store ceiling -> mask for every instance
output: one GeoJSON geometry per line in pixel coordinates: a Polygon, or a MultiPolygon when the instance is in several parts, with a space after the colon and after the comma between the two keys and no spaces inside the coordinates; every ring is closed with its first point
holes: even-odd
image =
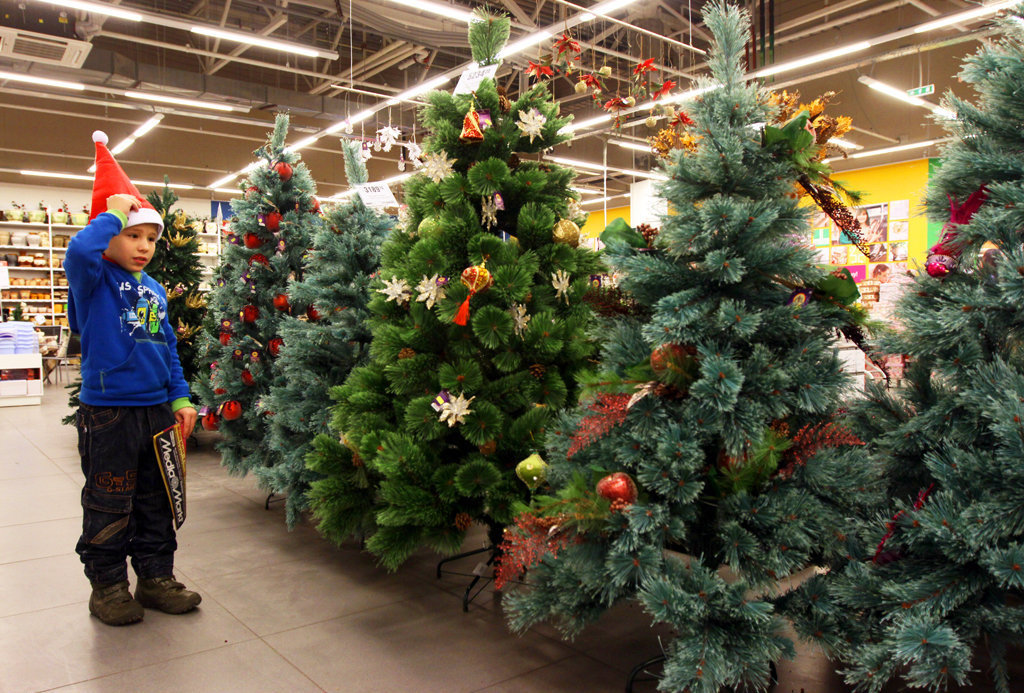
{"type": "MultiPolygon", "coordinates": [[[[191,197],[228,197],[205,187],[246,165],[265,138],[277,111],[291,112],[294,143],[368,108],[375,114],[355,126],[354,134],[372,137],[376,129],[391,124],[417,140],[425,134],[415,125],[415,103],[384,107],[389,97],[470,62],[465,21],[411,8],[409,2],[353,0],[132,0],[120,3],[102,1],[95,4],[143,13],[143,22],[69,9],[79,39],[92,45],[81,67],[62,67],[5,55],[0,39],[0,71],[82,83],[84,91],[0,78],[0,182],[89,187],[88,181],[30,178],[19,173],[22,169],[84,174],[92,161],[91,131],[102,127],[114,145],[156,113],[165,114],[161,123],[118,157],[134,179],[159,181],[167,174],[173,182],[201,187],[179,193],[191,197]],[[337,54],[337,58],[305,57],[193,33],[190,25],[222,28],[337,54]],[[125,97],[130,89],[199,101],[233,104],[241,110],[225,113],[125,97]]],[[[933,83],[935,94],[921,97],[935,105],[946,90],[971,98],[970,90],[955,78],[962,60],[992,33],[991,16],[921,33],[903,30],[976,6],[960,0],[774,0],[774,65],[869,40],[876,44],[768,78],[767,86],[800,91],[808,100],[827,90],[837,91],[833,113],[850,115],[857,129],[845,138],[867,151],[944,137],[928,109],[903,103],[870,88],[857,78],[868,76],[903,90],[933,83]]],[[[700,22],[701,0],[639,0],[605,18],[580,21],[581,12],[565,0],[499,0],[513,18],[513,41],[538,29],[558,30],[575,23],[570,32],[584,43],[583,64],[591,69],[606,64],[626,80],[637,61],[654,56],[662,68],[655,79],[672,78],[685,91],[692,75],[706,72],[702,57],[710,35],[700,22]]],[[[607,143],[610,138],[641,138],[650,134],[640,112],[635,125],[615,130],[602,126],[581,130],[572,145],[560,147],[556,154],[621,169],[650,169],[652,161],[646,154],[607,143]]],[[[324,195],[346,189],[337,133],[323,136],[301,152],[324,195]]],[[[0,29],[25,22],[52,27],[56,2],[0,0],[0,29]]],[[[506,59],[497,79],[513,93],[527,84],[522,68],[551,47],[551,39],[506,59]]],[[[601,113],[589,98],[576,95],[568,79],[553,83],[563,111],[583,122],[601,113]]],[[[934,145],[882,156],[833,162],[841,170],[937,154],[934,145]]],[[[581,177],[581,185],[618,194],[628,191],[631,175],[589,173],[581,177]]],[[[375,154],[369,165],[372,180],[397,176],[397,150],[375,154]]],[[[747,2],[754,15],[766,2],[747,2]]],[[[464,11],[473,5],[450,3],[447,7],[464,11]]]]}

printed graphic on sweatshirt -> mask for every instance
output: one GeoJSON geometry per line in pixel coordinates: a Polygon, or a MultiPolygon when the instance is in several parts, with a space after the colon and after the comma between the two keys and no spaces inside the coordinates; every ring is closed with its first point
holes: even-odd
{"type": "Polygon", "coordinates": [[[158,294],[153,290],[141,284],[134,284],[130,282],[122,282],[119,287],[124,306],[121,310],[122,329],[134,339],[149,341],[153,340],[164,341],[161,329],[161,323],[166,314],[165,310],[158,294]]]}

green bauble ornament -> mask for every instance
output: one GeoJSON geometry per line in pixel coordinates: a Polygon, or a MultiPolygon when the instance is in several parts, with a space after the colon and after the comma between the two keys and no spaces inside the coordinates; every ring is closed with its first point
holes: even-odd
{"type": "Polygon", "coordinates": [[[420,238],[429,238],[437,235],[442,231],[440,219],[434,215],[423,219],[418,226],[417,233],[420,238]]]}
{"type": "Polygon", "coordinates": [[[535,490],[546,481],[547,470],[548,465],[539,455],[535,453],[518,463],[515,470],[518,478],[532,490],[535,490]]]}

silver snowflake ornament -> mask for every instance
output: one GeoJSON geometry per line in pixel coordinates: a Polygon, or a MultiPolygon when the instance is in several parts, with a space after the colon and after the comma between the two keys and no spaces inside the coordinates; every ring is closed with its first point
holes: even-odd
{"type": "Polygon", "coordinates": [[[563,270],[560,269],[552,274],[552,284],[556,291],[556,300],[560,299],[564,299],[567,304],[569,303],[568,293],[571,281],[571,276],[563,270]]]}
{"type": "Polygon", "coordinates": [[[498,205],[496,197],[488,197],[484,196],[481,202],[481,223],[489,230],[497,224],[496,214],[498,210],[498,205]]]}
{"type": "Polygon", "coordinates": [[[443,403],[440,413],[439,421],[447,423],[451,427],[465,422],[465,417],[474,412],[468,407],[475,398],[474,396],[467,399],[461,394],[443,403]]]}
{"type": "Polygon", "coordinates": [[[509,311],[514,321],[514,331],[516,335],[521,337],[525,332],[528,326],[531,316],[527,314],[526,306],[522,304],[514,303],[509,311]]]}
{"type": "Polygon", "coordinates": [[[446,152],[435,153],[427,154],[422,157],[422,165],[424,173],[434,182],[438,183],[453,172],[453,165],[456,160],[449,159],[446,152]]]}
{"type": "Polygon", "coordinates": [[[526,111],[520,111],[519,115],[519,119],[516,124],[521,131],[523,136],[528,136],[532,144],[536,136],[541,136],[541,131],[546,122],[546,118],[537,108],[532,108],[526,111]]]}
{"type": "Polygon", "coordinates": [[[383,294],[387,297],[387,301],[395,301],[400,307],[409,301],[411,295],[409,286],[405,280],[393,276],[390,280],[386,280],[383,288],[376,291],[383,294]]]}
{"type": "Polygon", "coordinates": [[[417,295],[416,302],[425,302],[427,308],[430,309],[439,301],[445,298],[446,294],[444,288],[447,282],[442,281],[439,274],[435,274],[429,278],[425,275],[416,287],[417,295]]]}

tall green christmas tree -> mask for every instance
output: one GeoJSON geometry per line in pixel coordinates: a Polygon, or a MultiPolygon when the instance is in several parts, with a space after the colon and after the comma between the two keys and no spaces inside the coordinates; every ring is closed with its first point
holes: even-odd
{"type": "Polygon", "coordinates": [[[946,104],[958,117],[946,126],[955,139],[942,153],[943,165],[931,182],[927,198],[928,217],[946,224],[941,241],[931,249],[925,269],[898,304],[896,314],[904,329],[881,343],[887,353],[908,354],[912,360],[903,388],[894,393],[875,388],[854,412],[858,430],[868,446],[878,475],[886,484],[887,503],[846,530],[859,540],[848,564],[806,584],[792,599],[794,610],[803,609],[799,632],[825,646],[845,667],[845,678],[859,691],[877,691],[896,678],[912,688],[939,691],[964,682],[987,661],[991,678],[1000,693],[1021,690],[1024,681],[1010,681],[1007,658],[1019,658],[1024,639],[1024,353],[1021,347],[1024,334],[1024,138],[1018,125],[1024,108],[1024,32],[1017,18],[1002,22],[1005,35],[966,60],[960,79],[979,95],[977,106],[948,94],[946,104]]]}
{"type": "MultiPolygon", "coordinates": [[[[423,170],[405,185],[410,221],[383,247],[381,272],[371,302],[371,363],[354,371],[339,393],[336,424],[351,451],[336,449],[330,466],[312,462],[327,479],[314,483],[310,498],[322,532],[336,541],[369,525],[368,548],[389,568],[396,568],[421,544],[449,554],[461,546],[466,530],[476,521],[494,530],[512,520],[511,507],[525,492],[513,473],[518,461],[544,446],[545,432],[555,412],[574,400],[576,377],[594,349],[585,332],[592,314],[581,298],[598,263],[595,253],[576,247],[579,231],[569,216],[573,171],[527,157],[569,139],[558,131],[567,124],[545,84],[538,84],[512,101],[488,78],[471,94],[430,93],[422,121],[432,134],[426,144],[423,170]]],[[[508,36],[509,19],[482,13],[470,27],[470,42],[476,62],[491,65],[508,36]]]]}
{"type": "MultiPolygon", "coordinates": [[[[367,207],[357,194],[327,214],[326,225],[314,238],[314,249],[305,268],[303,279],[288,285],[288,302],[313,306],[322,317],[313,321],[286,316],[278,330],[283,343],[278,361],[279,376],[266,401],[267,407],[276,413],[271,420],[269,447],[279,455],[274,465],[256,468],[255,473],[262,486],[275,493],[287,494],[286,517],[290,527],[298,521],[307,504],[305,495],[310,483],[321,476],[306,467],[306,458],[314,438],[328,433],[333,401],[329,395],[330,387],[343,383],[353,367],[367,360],[370,338],[367,304],[370,298],[370,285],[379,265],[381,245],[393,226],[390,218],[367,207]]],[[[350,187],[366,183],[368,175],[356,143],[346,140],[342,145],[350,187]]]]}
{"type": "Polygon", "coordinates": [[[146,198],[164,218],[165,232],[157,244],[153,259],[145,270],[149,275],[164,286],[168,297],[168,319],[176,332],[178,354],[186,380],[191,382],[198,372],[200,331],[206,311],[206,299],[200,288],[203,267],[198,255],[199,246],[197,233],[202,230],[202,222],[180,210],[172,211],[173,206],[180,198],[166,185],[163,191],[151,191],[146,198]]]}
{"type": "Polygon", "coordinates": [[[774,120],[768,94],[744,79],[743,56],[750,25],[747,13],[717,0],[704,7],[704,21],[715,37],[709,57],[712,78],[700,81],[706,92],[691,105],[695,150],[676,156],[661,192],[674,210],[657,233],[610,229],[604,233],[611,265],[623,274],[622,287],[640,307],[633,315],[606,324],[602,372],[590,382],[583,410],[563,419],[549,445],[551,488],[541,493],[506,533],[498,580],[510,588],[503,605],[516,631],[548,619],[572,636],[619,600],[638,600],[655,622],[668,623],[678,636],[666,646],[661,690],[712,693],[734,686],[747,690],[767,690],[771,663],[794,652],[773,597],[778,584],[846,553],[839,530],[857,497],[860,476],[854,462],[842,463],[858,442],[833,421],[848,383],[834,349],[835,333],[862,320],[849,292],[853,279],[816,268],[811,250],[789,240],[806,234],[808,209],[800,207],[792,190],[805,171],[793,165],[799,153],[815,156],[814,138],[802,143],[804,113],[785,126],[760,132],[753,124],[774,120]]]}
{"type": "Polygon", "coordinates": [[[277,362],[280,346],[280,331],[286,312],[316,320],[320,316],[312,305],[288,301],[287,286],[290,279],[301,280],[303,263],[315,233],[324,227],[311,176],[297,154],[285,148],[289,116],[279,113],[269,142],[254,153],[259,159],[242,184],[243,196],[231,203],[236,214],[231,223],[233,242],[225,247],[215,275],[216,285],[208,299],[211,319],[216,320],[217,337],[204,330],[205,358],[210,364],[209,373],[201,373],[194,388],[206,410],[203,419],[204,428],[219,428],[223,435],[216,445],[222,454],[222,462],[231,472],[241,473],[272,464],[275,459],[267,441],[268,421],[275,413],[267,406],[266,397],[271,387],[281,375],[277,362]]]}

